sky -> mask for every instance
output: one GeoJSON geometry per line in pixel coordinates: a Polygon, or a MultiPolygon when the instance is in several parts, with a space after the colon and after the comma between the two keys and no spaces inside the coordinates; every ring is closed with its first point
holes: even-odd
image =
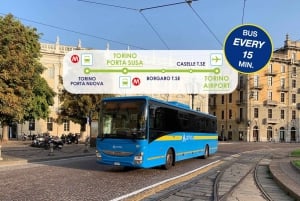
{"type": "Polygon", "coordinates": [[[127,49],[166,50],[222,50],[224,41],[233,28],[243,24],[254,24],[264,29],[272,39],[274,50],[283,46],[287,33],[291,40],[300,40],[300,0],[201,0],[193,1],[190,6],[183,0],[63,0],[51,0],[47,1],[37,0],[0,0],[0,17],[11,13],[25,25],[36,28],[41,35],[40,41],[44,43],[55,43],[58,36],[61,44],[66,45],[77,46],[79,38],[83,48],[106,49],[108,43],[110,49],[120,50],[127,49]]]}

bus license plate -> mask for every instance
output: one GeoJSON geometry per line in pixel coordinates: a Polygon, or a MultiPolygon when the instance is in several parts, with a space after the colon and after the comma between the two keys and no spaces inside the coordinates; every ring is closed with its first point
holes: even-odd
{"type": "Polygon", "coordinates": [[[114,165],[119,166],[120,166],[120,162],[114,162],[114,165]]]}

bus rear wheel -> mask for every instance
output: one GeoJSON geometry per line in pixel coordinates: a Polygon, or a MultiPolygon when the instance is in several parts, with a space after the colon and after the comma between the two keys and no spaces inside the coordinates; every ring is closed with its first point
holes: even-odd
{"type": "Polygon", "coordinates": [[[174,154],[172,150],[170,149],[169,149],[166,155],[165,165],[163,166],[165,170],[166,169],[167,170],[171,168],[174,164],[174,154]]]}

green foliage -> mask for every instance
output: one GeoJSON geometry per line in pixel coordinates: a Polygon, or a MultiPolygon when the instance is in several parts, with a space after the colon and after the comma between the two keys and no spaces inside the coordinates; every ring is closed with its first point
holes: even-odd
{"type": "Polygon", "coordinates": [[[40,48],[39,37],[40,37],[35,28],[32,28],[22,25],[20,21],[14,19],[13,15],[9,14],[4,17],[0,17],[0,120],[3,126],[12,121],[26,119],[30,116],[37,118],[46,118],[49,112],[48,106],[53,104],[54,92],[50,89],[46,81],[40,76],[44,69],[39,61],[40,57],[40,48]]]}
{"type": "MultiPolygon", "coordinates": [[[[65,90],[64,91],[63,89],[61,94],[59,94],[59,98],[62,103],[60,107],[60,114],[58,120],[60,123],[63,120],[67,119],[80,124],[82,125],[86,123],[86,117],[91,116],[92,119],[97,119],[99,110],[99,108],[101,101],[104,97],[111,97],[114,95],[106,94],[107,95],[99,94],[72,94],[65,90]]],[[[60,80],[61,84],[63,82],[61,77],[60,76],[60,80]]]]}
{"type": "Polygon", "coordinates": [[[291,152],[291,156],[296,157],[300,157],[300,149],[296,149],[298,150],[295,150],[291,152]]]}
{"type": "Polygon", "coordinates": [[[28,120],[32,118],[36,119],[43,118],[43,119],[47,118],[50,111],[49,106],[54,104],[54,99],[52,98],[56,95],[54,91],[48,86],[47,81],[43,78],[39,76],[34,79],[33,87],[32,92],[33,90],[34,95],[31,99],[30,103],[29,104],[25,109],[25,114],[23,119],[28,120]]]}
{"type": "Polygon", "coordinates": [[[300,169],[300,160],[293,160],[292,162],[294,166],[295,166],[300,169]]]}

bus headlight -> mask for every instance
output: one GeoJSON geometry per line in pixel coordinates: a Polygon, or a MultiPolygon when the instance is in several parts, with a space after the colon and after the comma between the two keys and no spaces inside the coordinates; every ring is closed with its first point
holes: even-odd
{"type": "Polygon", "coordinates": [[[134,159],[134,163],[137,164],[141,164],[143,160],[143,152],[141,152],[135,156],[134,159]]]}
{"type": "Polygon", "coordinates": [[[97,160],[101,160],[102,157],[99,151],[97,149],[96,152],[96,156],[97,160]]]}

